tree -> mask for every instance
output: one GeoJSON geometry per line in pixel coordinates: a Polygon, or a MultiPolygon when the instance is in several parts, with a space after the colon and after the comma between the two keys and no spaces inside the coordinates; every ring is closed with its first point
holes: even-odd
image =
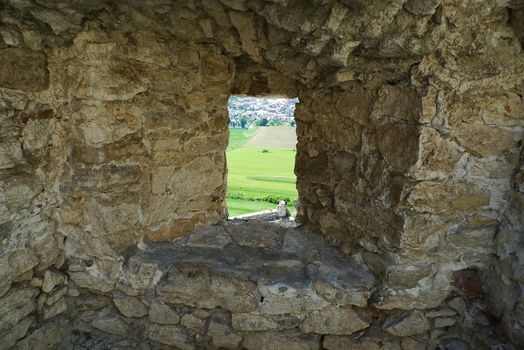
{"type": "Polygon", "coordinates": [[[269,122],[269,120],[265,117],[257,121],[257,125],[260,126],[267,126],[269,122]]]}

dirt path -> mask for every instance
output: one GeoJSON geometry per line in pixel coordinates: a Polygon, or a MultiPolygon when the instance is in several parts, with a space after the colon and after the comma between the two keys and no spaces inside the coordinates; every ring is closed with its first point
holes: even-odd
{"type": "Polygon", "coordinates": [[[245,147],[268,147],[291,148],[295,148],[297,141],[296,130],[294,127],[279,126],[275,127],[261,127],[257,134],[250,139],[246,144],[245,147]]]}

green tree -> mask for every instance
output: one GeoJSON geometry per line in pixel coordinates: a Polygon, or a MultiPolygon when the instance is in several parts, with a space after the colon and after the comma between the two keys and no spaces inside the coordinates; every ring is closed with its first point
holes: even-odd
{"type": "Polygon", "coordinates": [[[267,126],[269,124],[269,120],[265,117],[257,121],[257,125],[260,126],[267,126]]]}

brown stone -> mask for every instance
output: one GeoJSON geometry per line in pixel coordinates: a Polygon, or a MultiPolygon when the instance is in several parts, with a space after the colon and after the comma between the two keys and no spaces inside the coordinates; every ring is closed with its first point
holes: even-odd
{"type": "Polygon", "coordinates": [[[43,53],[26,49],[10,48],[0,49],[0,86],[8,88],[31,92],[41,91],[47,89],[49,84],[49,73],[47,67],[46,57],[43,53]]]}

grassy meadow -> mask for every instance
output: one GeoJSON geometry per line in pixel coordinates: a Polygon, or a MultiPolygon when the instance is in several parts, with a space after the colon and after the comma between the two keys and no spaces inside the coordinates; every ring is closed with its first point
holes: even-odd
{"type": "MultiPolygon", "coordinates": [[[[285,133],[296,140],[295,129],[290,127],[261,127],[254,129],[230,129],[230,142],[227,153],[228,171],[228,189],[227,200],[229,215],[233,216],[268,209],[274,209],[280,199],[285,199],[293,213],[294,209],[292,205],[297,200],[296,179],[294,172],[295,152],[294,148],[284,147],[259,147],[264,141],[259,139],[256,144],[258,147],[249,146],[249,141],[260,134],[261,128],[268,139],[268,144],[278,146],[278,142],[270,139],[277,135],[281,140],[286,138],[281,136],[285,133]],[[290,130],[271,132],[273,128],[278,129],[285,128],[290,130]]],[[[290,140],[281,143],[286,146],[290,146],[290,140]]]]}

